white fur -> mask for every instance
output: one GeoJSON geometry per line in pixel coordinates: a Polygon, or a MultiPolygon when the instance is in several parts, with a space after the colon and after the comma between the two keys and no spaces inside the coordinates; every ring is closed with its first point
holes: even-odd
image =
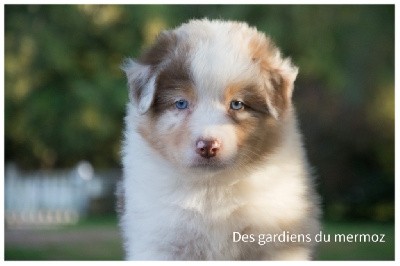
{"type": "MultiPolygon", "coordinates": [[[[287,231],[294,234],[308,234],[312,237],[319,230],[317,201],[294,114],[290,111],[285,123],[281,144],[255,168],[231,167],[219,169],[200,169],[190,167],[198,156],[193,147],[197,139],[215,138],[223,141],[223,148],[220,152],[221,161],[229,165],[238,153],[235,125],[226,115],[226,110],[220,101],[226,85],[239,79],[251,79],[259,74],[246,53],[248,37],[243,31],[256,35],[255,29],[250,29],[244,24],[231,24],[224,22],[203,20],[190,22],[175,30],[178,36],[185,37],[193,46],[190,65],[199,100],[191,105],[191,109],[167,112],[160,118],[156,129],[167,136],[173,124],[174,131],[189,116],[187,138],[181,140],[173,155],[174,159],[168,160],[155,149],[138,133],[137,126],[145,121],[144,113],[150,108],[154,90],[154,77],[149,79],[146,66],[138,70],[138,63],[126,68],[129,84],[132,77],[145,76],[148,81],[143,98],[139,103],[132,101],[127,105],[126,128],[123,150],[124,177],[122,185],[125,202],[125,209],[121,219],[121,226],[125,242],[126,260],[233,260],[242,259],[303,260],[311,258],[314,243],[268,243],[263,246],[253,243],[233,243],[232,232],[248,232],[252,234],[277,234],[287,231]],[[225,35],[234,35],[244,41],[234,43],[225,35]],[[203,35],[208,37],[203,41],[203,35]]],[[[290,61],[281,61],[282,72],[292,68],[290,61]]],[[[294,75],[293,82],[297,73],[297,69],[289,73],[294,75]]]]}

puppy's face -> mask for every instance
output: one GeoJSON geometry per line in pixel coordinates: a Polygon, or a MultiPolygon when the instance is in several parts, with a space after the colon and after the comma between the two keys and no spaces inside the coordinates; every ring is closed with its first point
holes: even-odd
{"type": "Polygon", "coordinates": [[[137,111],[138,116],[136,129],[152,148],[156,150],[166,159],[178,167],[191,168],[205,168],[218,169],[232,166],[241,167],[251,162],[259,161],[279,144],[282,127],[286,114],[290,109],[293,84],[298,69],[293,67],[288,59],[282,59],[278,49],[262,34],[244,24],[204,20],[190,22],[175,30],[162,33],[151,48],[136,61],[129,60],[124,68],[128,76],[131,100],[137,111]]]}

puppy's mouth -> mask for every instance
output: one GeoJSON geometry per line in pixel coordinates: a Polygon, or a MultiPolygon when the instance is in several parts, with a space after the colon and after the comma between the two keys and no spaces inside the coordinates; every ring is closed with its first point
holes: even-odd
{"type": "Polygon", "coordinates": [[[190,163],[190,168],[198,169],[211,170],[222,170],[227,168],[232,164],[231,160],[229,160],[227,161],[216,158],[198,158],[190,163]]]}

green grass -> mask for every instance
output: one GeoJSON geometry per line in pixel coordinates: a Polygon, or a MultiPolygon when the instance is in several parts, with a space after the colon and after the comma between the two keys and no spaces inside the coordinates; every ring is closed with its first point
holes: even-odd
{"type": "Polygon", "coordinates": [[[316,260],[394,260],[395,256],[394,243],[395,243],[394,224],[386,223],[349,223],[351,222],[342,223],[337,222],[337,223],[324,223],[323,234],[331,234],[331,241],[328,243],[321,243],[319,246],[319,251],[316,260]],[[333,238],[335,234],[381,234],[385,234],[385,243],[341,243],[335,242],[333,238]]]}
{"type": "MultiPolygon", "coordinates": [[[[106,218],[84,220],[76,225],[53,229],[39,229],[26,231],[26,237],[27,241],[24,240],[25,235],[22,234],[23,239],[17,244],[11,241],[7,242],[7,237],[5,243],[5,260],[123,260],[123,254],[122,245],[117,226],[117,220],[113,217],[106,218]]],[[[316,259],[319,260],[394,260],[394,224],[384,223],[342,222],[338,223],[328,222],[324,222],[323,233],[332,235],[330,243],[320,243],[316,259]],[[334,243],[333,238],[334,234],[358,234],[385,234],[385,243],[334,243]]]]}

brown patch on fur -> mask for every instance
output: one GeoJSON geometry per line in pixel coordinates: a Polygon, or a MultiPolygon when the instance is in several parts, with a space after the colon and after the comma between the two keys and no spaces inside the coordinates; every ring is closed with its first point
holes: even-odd
{"type": "Polygon", "coordinates": [[[164,147],[162,147],[166,144],[164,143],[165,139],[161,136],[161,138],[157,137],[155,123],[151,120],[146,121],[146,123],[143,123],[139,125],[138,126],[137,131],[146,142],[155,150],[160,151],[159,154],[164,155],[165,154],[164,147]]]}
{"type": "Polygon", "coordinates": [[[176,48],[177,44],[177,36],[173,32],[169,31],[164,31],[159,34],[154,43],[148,50],[143,53],[138,60],[141,63],[145,65],[157,66],[162,62],[172,53],[173,53],[176,48]]]}
{"type": "Polygon", "coordinates": [[[280,143],[282,138],[282,130],[278,121],[271,117],[268,117],[263,119],[261,118],[254,119],[253,121],[247,121],[240,126],[237,130],[237,135],[246,135],[246,140],[243,145],[241,149],[243,150],[244,156],[242,156],[244,162],[250,164],[256,162],[262,161],[264,157],[271,153],[280,143]],[[248,128],[252,128],[251,132],[248,131],[248,128]]]}
{"type": "MultiPolygon", "coordinates": [[[[140,64],[146,65],[151,67],[151,73],[145,82],[141,81],[142,85],[137,88],[140,88],[146,84],[155,71],[161,71],[157,76],[155,84],[156,88],[156,92],[153,102],[154,108],[152,110],[154,115],[163,111],[174,104],[174,102],[171,103],[172,96],[176,96],[182,92],[186,95],[193,97],[191,88],[192,84],[189,71],[189,67],[185,60],[185,56],[188,52],[189,47],[183,42],[178,42],[178,38],[174,32],[170,31],[163,31],[156,39],[155,43],[150,48],[146,50],[138,60],[140,64]],[[168,65],[162,64],[166,62],[169,59],[168,65]]],[[[135,96],[139,99],[141,97],[142,89],[138,89],[135,96]]]]}
{"type": "MultiPolygon", "coordinates": [[[[253,115],[258,116],[261,114],[269,114],[269,109],[267,103],[267,97],[268,97],[266,89],[256,84],[251,83],[245,84],[247,83],[237,83],[227,87],[224,93],[225,102],[228,104],[233,100],[239,100],[245,103],[245,109],[253,114],[253,115]]],[[[230,110],[233,116],[235,114],[235,110],[230,110]]]]}
{"type": "Polygon", "coordinates": [[[180,163],[174,153],[182,149],[180,147],[184,144],[183,140],[188,139],[188,135],[189,131],[188,127],[188,123],[185,121],[178,125],[176,125],[171,128],[166,132],[160,133],[156,126],[158,122],[150,117],[146,121],[138,126],[137,131],[146,141],[149,145],[166,159],[172,162],[180,163]]]}
{"type": "Polygon", "coordinates": [[[281,58],[279,50],[271,40],[261,35],[259,35],[250,40],[249,47],[253,61],[259,65],[262,76],[264,80],[264,83],[272,93],[270,95],[272,104],[276,107],[280,115],[284,114],[291,104],[291,96],[293,88],[293,81],[290,74],[284,74],[285,70],[280,68],[282,68],[284,59],[281,58]]]}
{"type": "Polygon", "coordinates": [[[278,145],[280,141],[281,135],[280,121],[278,121],[269,114],[266,99],[268,95],[264,88],[250,84],[245,85],[235,84],[227,88],[225,92],[225,102],[228,109],[228,113],[236,123],[236,127],[237,143],[239,150],[241,161],[238,165],[242,165],[249,164],[260,161],[278,145]],[[244,102],[245,106],[242,110],[230,110],[230,102],[233,100],[240,100],[244,102]],[[248,115],[241,116],[244,111],[248,115]]]}
{"type": "Polygon", "coordinates": [[[175,59],[158,75],[156,83],[156,92],[154,102],[153,115],[158,115],[162,112],[172,107],[174,108],[174,104],[177,97],[188,100],[193,103],[195,99],[195,96],[193,88],[193,83],[190,77],[189,68],[183,60],[175,59]]]}
{"type": "Polygon", "coordinates": [[[148,83],[150,78],[160,63],[164,61],[176,48],[177,38],[173,32],[169,31],[163,31],[157,38],[154,44],[150,47],[138,58],[137,62],[142,65],[146,66],[150,66],[151,72],[145,77],[141,76],[131,81],[130,87],[133,88],[132,93],[133,98],[139,102],[139,100],[142,96],[144,86],[148,83]]]}

